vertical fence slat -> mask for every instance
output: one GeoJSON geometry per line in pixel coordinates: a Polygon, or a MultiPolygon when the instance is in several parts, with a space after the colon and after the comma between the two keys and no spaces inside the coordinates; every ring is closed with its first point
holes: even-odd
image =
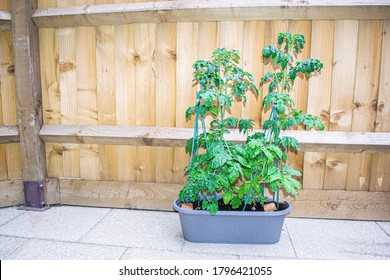
{"type": "MultiPolygon", "coordinates": [[[[221,21],[220,42],[221,47],[224,47],[229,50],[235,49],[239,51],[241,56],[243,52],[243,45],[244,25],[244,21],[221,21]]],[[[228,115],[236,116],[236,117],[240,118],[242,110],[242,102],[238,103],[234,101],[231,109],[228,115]]],[[[242,68],[243,63],[241,58],[239,64],[242,68]]],[[[203,40],[200,37],[199,40],[203,40]]]]}
{"type": "MultiPolygon", "coordinates": [[[[115,26],[99,26],[96,30],[96,57],[97,87],[98,109],[98,124],[103,125],[116,125],[116,100],[115,77],[115,26]]],[[[100,175],[102,180],[118,180],[118,163],[117,159],[118,155],[116,146],[110,145],[101,145],[99,149],[100,175]]]]}
{"type": "MultiPolygon", "coordinates": [[[[309,80],[309,92],[307,106],[307,113],[318,116],[324,123],[326,131],[329,129],[330,93],[331,95],[332,73],[334,35],[334,21],[326,20],[313,20],[312,24],[311,49],[310,57],[319,59],[324,63],[324,67],[320,75],[313,77],[309,80]]],[[[303,182],[303,189],[322,189],[323,187],[325,171],[326,153],[305,152],[304,159],[303,182]]]]}
{"type": "MultiPolygon", "coordinates": [[[[192,81],[193,73],[192,64],[196,61],[198,54],[198,38],[199,28],[198,23],[186,22],[177,22],[177,53],[176,76],[176,127],[193,127],[194,121],[192,117],[191,121],[186,121],[184,111],[195,103],[195,93],[196,89],[192,86],[193,82],[192,81]]],[[[189,162],[189,156],[185,153],[184,149],[175,149],[175,168],[182,171],[189,162]]],[[[174,178],[174,183],[181,183],[184,181],[183,174],[178,171],[174,178]]]]}
{"type": "MultiPolygon", "coordinates": [[[[5,45],[5,35],[6,35],[4,31],[0,31],[0,85],[0,125],[4,125],[4,117],[5,105],[3,100],[5,95],[5,89],[3,89],[3,84],[2,77],[5,73],[6,69],[3,65],[3,57],[6,49],[4,45],[5,45]]],[[[4,180],[8,178],[7,170],[6,153],[6,145],[4,144],[0,144],[0,180],[4,180]]]]}
{"type": "MultiPolygon", "coordinates": [[[[115,58],[116,80],[116,113],[117,125],[135,125],[135,102],[134,83],[132,82],[134,79],[134,66],[133,62],[134,48],[134,33],[132,24],[116,26],[115,29],[115,58]]],[[[124,181],[136,181],[136,148],[127,146],[118,146],[118,179],[124,181]]],[[[134,2],[130,0],[114,0],[114,3],[121,3],[134,2]]]]}
{"type": "MultiPolygon", "coordinates": [[[[136,98],[136,125],[155,126],[156,120],[156,92],[154,66],[155,42],[155,34],[156,24],[135,24],[134,28],[135,42],[135,50],[136,52],[134,57],[135,69],[135,78],[134,78],[136,98]]],[[[156,180],[156,147],[137,147],[137,181],[152,182],[156,180]]]]}
{"type": "MultiPolygon", "coordinates": [[[[335,38],[334,51],[331,102],[330,121],[329,130],[350,131],[352,124],[352,107],[356,68],[357,47],[358,33],[358,21],[354,20],[335,20],[335,38]]],[[[328,153],[327,157],[325,174],[324,189],[345,189],[348,161],[348,154],[342,153],[328,153]]]]}
{"type": "MultiPolygon", "coordinates": [[[[390,21],[386,20],[384,23],[382,35],[383,35],[382,46],[381,67],[380,71],[379,88],[377,110],[377,115],[375,124],[376,126],[375,131],[380,132],[390,131],[390,123],[389,119],[390,113],[390,40],[390,21]]],[[[370,185],[369,191],[375,191],[386,192],[390,191],[390,154],[374,154],[372,160],[372,167],[370,185]]]]}
{"type": "MultiPolygon", "coordinates": [[[[220,22],[199,22],[199,29],[198,38],[199,36],[198,45],[198,59],[209,60],[211,57],[213,51],[220,46],[220,22]]],[[[213,116],[205,116],[205,123],[207,127],[212,120],[213,120],[213,116]]]]}
{"type": "MultiPolygon", "coordinates": [[[[242,60],[244,70],[247,71],[253,75],[255,80],[255,84],[258,88],[260,80],[263,75],[263,69],[260,57],[264,45],[265,33],[265,21],[245,21],[244,24],[243,47],[242,60]]],[[[255,128],[259,129],[261,118],[261,111],[262,97],[260,93],[258,98],[252,93],[248,94],[246,103],[242,109],[241,117],[247,119],[252,118],[255,122],[255,128]]]]}
{"type": "MultiPolygon", "coordinates": [[[[382,21],[362,20],[359,23],[359,34],[357,59],[356,76],[353,105],[352,131],[375,131],[375,123],[377,107],[378,87],[382,41],[382,21]]],[[[348,172],[346,186],[346,190],[367,191],[369,188],[372,154],[349,154],[348,172]]]]}
{"type": "MultiPolygon", "coordinates": [[[[59,76],[60,82],[61,108],[61,123],[65,125],[68,124],[78,124],[78,104],[77,102],[78,98],[77,83],[76,60],[76,28],[58,28],[58,36],[59,56],[60,72],[59,76]]],[[[63,176],[70,178],[80,178],[80,150],[78,144],[71,144],[63,143],[63,176]]]]}
{"type": "MultiPolygon", "coordinates": [[[[2,124],[7,125],[18,125],[16,102],[15,74],[14,67],[13,55],[12,30],[5,30],[0,32],[0,92],[2,107],[0,104],[0,109],[2,117],[2,124]]],[[[22,171],[20,147],[20,144],[7,144],[0,146],[5,147],[5,153],[4,157],[1,157],[4,161],[8,179],[22,178],[22,171]]],[[[0,2],[0,10],[11,10],[11,0],[5,0],[0,2]]],[[[1,167],[0,170],[4,170],[1,167]]]]}
{"type": "MultiPolygon", "coordinates": [[[[156,26],[156,53],[155,57],[156,93],[156,125],[162,127],[175,127],[176,107],[176,91],[175,87],[176,81],[176,24],[172,23],[163,23],[156,26]]],[[[156,148],[156,182],[172,182],[175,173],[183,171],[174,169],[174,148],[160,148],[156,148]]]]}
{"type": "MultiPolygon", "coordinates": [[[[136,117],[135,110],[136,102],[134,78],[135,77],[134,73],[135,69],[133,60],[134,54],[134,24],[128,24],[126,25],[120,25],[115,27],[115,52],[116,86],[116,113],[117,125],[121,126],[128,125],[136,125],[136,117]]],[[[118,179],[122,181],[136,181],[136,147],[120,146],[118,149],[118,179]]]]}
{"type": "MultiPolygon", "coordinates": [[[[39,30],[40,41],[41,73],[42,94],[44,123],[47,124],[59,124],[61,121],[61,114],[59,84],[58,46],[57,41],[57,31],[53,28],[44,28],[39,30]]],[[[52,177],[59,177],[63,176],[63,164],[62,143],[46,143],[46,151],[48,175],[52,177]]]]}

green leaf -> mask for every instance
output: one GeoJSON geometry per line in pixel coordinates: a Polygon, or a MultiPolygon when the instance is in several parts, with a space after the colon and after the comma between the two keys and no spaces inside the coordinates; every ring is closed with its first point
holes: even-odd
{"type": "Polygon", "coordinates": [[[196,106],[192,106],[188,108],[187,109],[185,113],[186,118],[188,121],[191,117],[196,111],[196,106]]]}
{"type": "Polygon", "coordinates": [[[242,132],[247,133],[249,131],[253,130],[253,128],[254,120],[252,119],[241,119],[239,122],[239,132],[244,131],[242,132]]]}
{"type": "Polygon", "coordinates": [[[218,116],[219,112],[219,107],[217,106],[211,106],[210,109],[210,113],[214,116],[218,116]]]}
{"type": "Polygon", "coordinates": [[[231,127],[233,128],[237,127],[238,119],[234,117],[229,117],[224,120],[225,121],[224,125],[227,127],[231,127]]]}
{"type": "Polygon", "coordinates": [[[283,138],[282,136],[281,142],[282,146],[286,149],[295,148],[295,149],[299,149],[300,147],[300,145],[297,139],[293,137],[288,136],[284,136],[283,138]]]}
{"type": "Polygon", "coordinates": [[[230,183],[233,184],[238,179],[239,175],[239,173],[237,169],[233,168],[231,168],[229,172],[230,172],[228,176],[229,178],[230,183]]]}
{"type": "Polygon", "coordinates": [[[239,208],[239,207],[241,204],[241,200],[238,196],[234,196],[231,201],[232,208],[235,209],[239,208]]]}
{"type": "Polygon", "coordinates": [[[285,164],[283,164],[282,167],[283,172],[286,174],[288,174],[292,176],[297,176],[299,177],[303,175],[298,171],[291,167],[285,164]]]}
{"type": "Polygon", "coordinates": [[[228,205],[232,199],[233,197],[233,195],[231,191],[227,191],[222,194],[223,203],[226,205],[228,205]]]}
{"type": "Polygon", "coordinates": [[[229,188],[230,187],[229,178],[226,177],[222,175],[219,175],[219,180],[220,184],[224,186],[225,188],[229,188]]]}

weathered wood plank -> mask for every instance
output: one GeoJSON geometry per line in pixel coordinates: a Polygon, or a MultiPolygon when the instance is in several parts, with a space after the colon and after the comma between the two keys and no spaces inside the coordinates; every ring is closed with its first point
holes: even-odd
{"type": "Polygon", "coordinates": [[[5,21],[11,21],[11,13],[10,11],[6,11],[0,10],[0,22],[5,21]]]}
{"type": "MultiPolygon", "coordinates": [[[[116,125],[116,105],[115,60],[115,30],[114,26],[100,26],[96,28],[96,45],[97,89],[98,111],[98,123],[102,125],[116,125]]],[[[102,180],[118,180],[118,152],[116,146],[104,145],[99,148],[100,176],[102,180]]]]}
{"type": "Polygon", "coordinates": [[[303,217],[320,218],[341,219],[366,220],[379,220],[390,221],[390,192],[375,192],[361,191],[325,190],[320,191],[316,190],[302,190],[298,196],[294,199],[289,199],[292,203],[293,210],[291,214],[292,217],[303,217]]]}
{"type": "Polygon", "coordinates": [[[239,1],[235,0],[223,1],[214,0],[206,1],[196,0],[194,1],[171,1],[136,3],[74,6],[45,9],[39,9],[34,13],[33,18],[38,27],[54,27],[100,25],[114,25],[130,23],[142,23],[210,21],[229,20],[259,20],[290,19],[299,20],[322,19],[390,19],[390,1],[386,0],[373,2],[369,0],[351,1],[338,1],[314,0],[302,2],[301,1],[265,0],[239,1]]]}
{"type": "MultiPolygon", "coordinates": [[[[369,21],[363,20],[359,22],[358,48],[356,70],[356,75],[353,104],[352,131],[375,131],[375,123],[377,112],[377,104],[381,58],[382,43],[383,21],[369,21]]],[[[348,169],[346,185],[346,190],[363,191],[369,190],[370,178],[372,162],[372,155],[366,154],[349,154],[348,169]]]]}
{"type": "Polygon", "coordinates": [[[10,30],[11,28],[11,13],[10,11],[6,11],[0,10],[0,31],[5,30],[10,30]]]}
{"type": "MultiPolygon", "coordinates": [[[[156,126],[175,126],[175,121],[176,113],[175,109],[176,105],[176,90],[175,86],[176,80],[176,24],[172,23],[165,23],[156,25],[156,50],[155,59],[156,91],[159,94],[156,94],[156,126]]],[[[174,174],[177,172],[174,167],[174,148],[164,148],[160,147],[156,149],[156,182],[173,182],[174,174]]]]}
{"type": "MultiPolygon", "coordinates": [[[[82,143],[83,144],[101,144],[122,145],[145,146],[180,147],[185,146],[187,140],[193,136],[193,128],[152,127],[140,126],[93,126],[71,125],[44,125],[40,133],[41,138],[46,142],[82,143]]],[[[281,134],[295,137],[300,142],[301,146],[300,151],[338,151],[360,153],[386,153],[390,152],[390,133],[386,132],[353,132],[331,131],[286,131],[281,134]]],[[[236,130],[233,130],[231,134],[226,135],[226,139],[236,142],[245,142],[245,135],[241,134],[236,130]]]]}
{"type": "Polygon", "coordinates": [[[23,181],[19,179],[20,180],[8,180],[0,181],[0,207],[4,207],[15,206],[23,204],[24,200],[23,183],[23,181]]]}
{"type": "MultiPolygon", "coordinates": [[[[330,114],[330,120],[329,129],[337,131],[352,131],[352,126],[353,95],[356,75],[356,67],[358,39],[358,21],[352,20],[337,20],[335,23],[333,65],[331,99],[330,114]],[[344,70],[349,68],[349,72],[344,70]]],[[[348,169],[348,154],[338,153],[329,153],[327,156],[325,174],[324,189],[345,189],[348,169]]]]}
{"type": "MultiPolygon", "coordinates": [[[[115,27],[115,60],[116,82],[116,123],[119,127],[123,126],[136,125],[136,120],[135,109],[136,104],[135,83],[134,84],[135,70],[134,59],[135,55],[134,36],[134,25],[128,24],[115,27]]],[[[118,180],[125,181],[136,181],[136,147],[131,147],[122,146],[118,148],[118,180]]]]}
{"type": "MultiPolygon", "coordinates": [[[[323,122],[327,131],[329,127],[329,115],[331,98],[332,72],[334,37],[334,21],[322,20],[315,20],[312,22],[311,51],[310,56],[319,59],[323,62],[325,67],[321,70],[321,74],[309,80],[309,92],[307,104],[307,113],[317,115],[323,122]]],[[[325,171],[326,153],[306,152],[304,156],[303,183],[303,189],[322,189],[324,184],[325,171]]]]}
{"type": "Polygon", "coordinates": [[[0,126],[0,144],[9,143],[15,143],[19,142],[19,135],[18,126],[14,125],[15,126],[0,126]]]}
{"type": "MultiPolygon", "coordinates": [[[[375,124],[375,131],[390,131],[390,124],[389,120],[390,112],[390,60],[390,21],[384,21],[383,30],[381,69],[380,73],[377,112],[375,124]]],[[[390,154],[376,154],[378,155],[373,155],[370,185],[370,191],[390,191],[390,154]]]]}
{"type": "Polygon", "coordinates": [[[13,43],[14,53],[15,72],[19,74],[16,77],[16,87],[17,105],[19,120],[19,126],[23,173],[23,179],[27,181],[41,181],[46,175],[45,145],[39,137],[39,131],[43,121],[41,87],[40,81],[38,31],[31,18],[32,11],[36,9],[37,2],[33,0],[28,1],[18,0],[13,0],[12,5],[13,43]]]}
{"type": "MultiPolygon", "coordinates": [[[[135,53],[134,57],[135,71],[134,81],[136,98],[135,103],[136,125],[147,126],[156,126],[156,106],[163,104],[156,104],[156,88],[155,65],[155,51],[156,29],[156,24],[134,24],[134,35],[135,53]]],[[[145,146],[136,148],[137,162],[137,169],[136,171],[137,181],[152,182],[156,180],[156,151],[155,147],[143,147],[145,146]]]]}
{"type": "Polygon", "coordinates": [[[61,178],[60,183],[61,192],[60,193],[60,200],[61,204],[91,206],[125,208],[145,209],[158,210],[172,210],[172,205],[173,201],[182,186],[178,184],[153,183],[137,182],[108,181],[65,180],[61,178]]]}
{"type": "MultiPolygon", "coordinates": [[[[122,208],[149,209],[158,210],[172,210],[172,204],[178,193],[181,188],[181,184],[161,183],[140,183],[109,181],[96,181],[72,180],[60,179],[61,192],[60,196],[61,204],[91,206],[122,208]]],[[[327,218],[367,220],[390,220],[390,193],[357,191],[334,191],[302,190],[296,198],[284,197],[292,203],[293,210],[289,216],[294,217],[327,218]]]]}

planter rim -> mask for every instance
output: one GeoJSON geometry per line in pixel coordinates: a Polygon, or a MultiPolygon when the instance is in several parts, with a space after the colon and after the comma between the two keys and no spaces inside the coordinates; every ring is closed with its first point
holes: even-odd
{"type": "MultiPolygon", "coordinates": [[[[217,213],[213,216],[249,216],[247,215],[254,216],[281,216],[289,214],[291,212],[292,208],[291,204],[287,201],[282,201],[288,205],[286,209],[279,211],[268,212],[262,211],[217,211],[217,213]]],[[[206,215],[211,216],[211,215],[208,211],[204,210],[189,210],[181,208],[181,203],[179,199],[180,198],[176,198],[173,203],[173,207],[177,212],[185,214],[200,215],[206,215]]]]}

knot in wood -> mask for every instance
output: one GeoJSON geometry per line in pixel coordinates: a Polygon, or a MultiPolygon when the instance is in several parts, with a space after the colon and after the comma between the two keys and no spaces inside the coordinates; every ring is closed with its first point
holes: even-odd
{"type": "Polygon", "coordinates": [[[15,71],[15,66],[13,65],[11,65],[7,67],[7,72],[11,74],[13,74],[15,71]]]}
{"type": "Polygon", "coordinates": [[[63,73],[71,70],[76,68],[75,64],[71,62],[63,62],[65,63],[60,63],[59,68],[60,72],[63,73]]]}
{"type": "Polygon", "coordinates": [[[133,59],[135,63],[138,63],[141,59],[140,55],[139,54],[135,54],[137,55],[134,55],[133,59]]]}
{"type": "Polygon", "coordinates": [[[382,112],[385,107],[385,101],[383,100],[381,100],[378,104],[377,110],[380,112],[382,112]]]}
{"type": "Polygon", "coordinates": [[[371,101],[371,107],[373,111],[377,111],[378,109],[378,101],[375,99],[371,101]]]}

